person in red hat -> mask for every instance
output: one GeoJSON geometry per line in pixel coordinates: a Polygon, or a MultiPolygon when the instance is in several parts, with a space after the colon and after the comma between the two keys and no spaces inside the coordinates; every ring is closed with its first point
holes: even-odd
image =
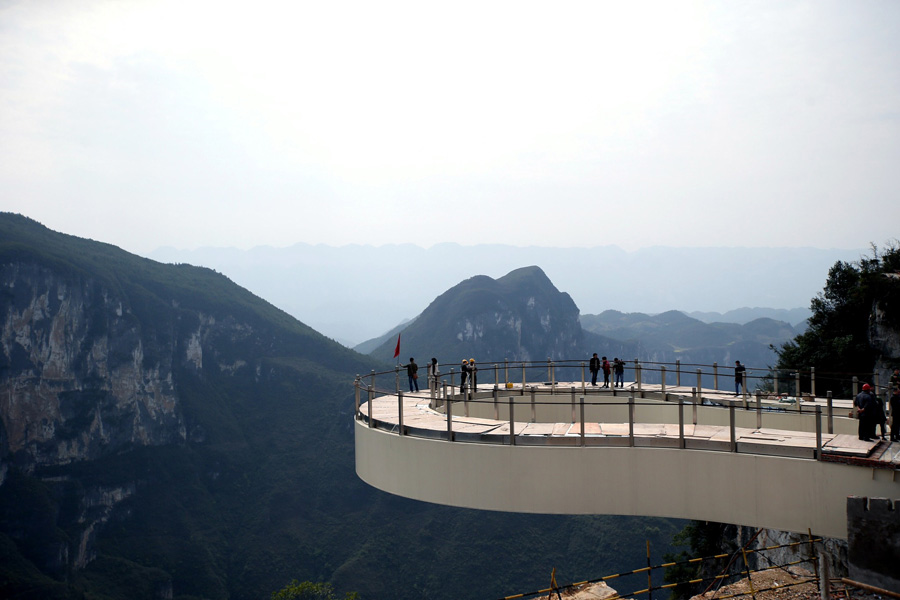
{"type": "Polygon", "coordinates": [[[871,390],[871,386],[867,383],[862,386],[862,391],[858,394],[854,400],[854,406],[857,408],[859,421],[858,430],[858,436],[860,440],[867,441],[873,441],[875,433],[876,421],[875,417],[877,401],[871,390]]]}

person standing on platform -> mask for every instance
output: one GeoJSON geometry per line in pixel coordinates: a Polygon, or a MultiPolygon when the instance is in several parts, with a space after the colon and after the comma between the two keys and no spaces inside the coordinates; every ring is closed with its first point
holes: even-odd
{"type": "Polygon", "coordinates": [[[867,383],[863,385],[862,391],[858,394],[854,400],[854,405],[857,409],[859,421],[858,428],[858,436],[860,440],[867,441],[872,441],[875,433],[875,421],[874,417],[876,401],[874,396],[871,392],[871,386],[867,383]]]}
{"type": "Polygon", "coordinates": [[[591,375],[591,386],[597,386],[597,378],[600,368],[600,360],[597,353],[594,353],[589,363],[589,368],[591,375]]]}
{"type": "Polygon", "coordinates": [[[609,388],[610,381],[611,365],[608,360],[606,356],[602,356],[602,363],[601,367],[603,371],[604,377],[604,385],[601,387],[609,388]]]}
{"type": "Polygon", "coordinates": [[[876,438],[876,425],[880,426],[881,433],[880,437],[881,441],[886,439],[886,423],[887,419],[885,411],[885,401],[876,394],[874,396],[875,400],[874,407],[875,405],[874,422],[871,426],[872,436],[876,438]]]}
{"type": "Polygon", "coordinates": [[[410,357],[409,362],[406,366],[408,375],[409,383],[409,388],[410,392],[418,392],[419,390],[417,379],[418,366],[415,362],[414,358],[410,357]]]}
{"type": "Polygon", "coordinates": [[[613,362],[614,380],[614,387],[624,387],[624,371],[625,363],[617,357],[615,357],[613,362]]]}
{"type": "Polygon", "coordinates": [[[743,387],[743,378],[746,371],[745,366],[741,364],[739,360],[736,360],[734,369],[735,385],[735,396],[738,396],[740,394],[743,387]]]}
{"type": "Polygon", "coordinates": [[[468,361],[465,359],[463,359],[461,364],[460,371],[460,393],[465,393],[466,388],[466,384],[469,371],[468,361]]]}
{"type": "Polygon", "coordinates": [[[890,398],[891,434],[891,441],[900,442],[900,386],[898,386],[893,388],[890,398]]]}
{"type": "Polygon", "coordinates": [[[429,390],[436,393],[438,388],[438,383],[440,375],[438,363],[437,359],[433,357],[428,367],[428,374],[429,390]]]}

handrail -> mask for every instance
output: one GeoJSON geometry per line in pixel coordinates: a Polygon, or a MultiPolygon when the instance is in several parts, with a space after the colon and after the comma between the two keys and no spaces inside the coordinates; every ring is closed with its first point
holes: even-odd
{"type": "MultiPolygon", "coordinates": [[[[816,392],[816,379],[839,383],[852,389],[852,396],[856,396],[863,381],[860,376],[844,372],[817,371],[814,367],[786,369],[768,366],[763,368],[744,365],[746,369],[741,386],[741,395],[746,401],[752,394],[748,384],[753,384],[754,391],[758,390],[778,396],[824,398],[831,390],[822,395],[816,392]],[[787,380],[790,389],[780,392],[778,382],[783,379],[787,380]],[[810,392],[801,392],[802,383],[809,383],[810,392]],[[771,382],[772,390],[766,389],[766,382],[771,382]]],[[[682,386],[682,378],[699,388],[712,377],[712,385],[705,388],[720,390],[719,379],[720,375],[733,384],[733,367],[714,364],[671,362],[641,361],[636,358],[625,362],[625,370],[634,374],[633,379],[640,391],[643,383],[657,383],[657,378],[665,387],[674,376],[676,386],[682,386]]],[[[588,387],[586,374],[588,361],[580,359],[549,359],[545,361],[507,361],[486,363],[477,368],[477,373],[489,373],[490,384],[527,383],[538,381],[548,381],[552,384],[559,379],[558,373],[574,369],[580,373],[582,388],[588,387]],[[546,369],[547,378],[533,377],[536,369],[539,375],[543,375],[546,369]],[[521,378],[510,376],[521,371],[521,378]],[[530,369],[532,377],[527,377],[530,369]]],[[[370,376],[373,388],[377,376],[390,375],[394,376],[394,391],[399,392],[401,388],[401,374],[406,366],[398,365],[392,369],[356,376],[357,381],[370,376]]],[[[451,389],[455,384],[455,379],[460,373],[456,366],[450,366],[449,372],[439,374],[436,388],[440,388],[443,382],[449,382],[451,389]]],[[[866,374],[876,393],[888,391],[888,386],[880,383],[879,373],[866,374]]],[[[727,389],[735,389],[730,384],[727,389]]]]}
{"type": "MultiPolygon", "coordinates": [[[[537,407],[552,406],[559,411],[562,403],[538,401],[535,394],[539,391],[545,396],[571,395],[572,425],[580,426],[577,434],[563,435],[551,443],[536,433],[520,440],[529,445],[547,443],[586,446],[647,445],[685,449],[721,450],[737,453],[753,453],[773,454],[771,446],[764,451],[754,452],[758,447],[737,433],[737,415],[755,411],[757,432],[762,429],[762,415],[795,414],[802,420],[807,419],[805,428],[768,427],[774,431],[815,433],[815,450],[801,444],[785,447],[785,456],[823,460],[824,448],[827,443],[823,436],[833,434],[833,403],[829,402],[825,410],[818,404],[813,409],[764,408],[758,392],[753,406],[738,400],[720,399],[721,403],[705,403],[694,387],[689,395],[647,388],[644,393],[660,397],[652,402],[635,401],[635,386],[629,388],[627,398],[620,399],[606,392],[602,399],[585,401],[585,395],[581,395],[577,418],[575,400],[577,388],[572,385],[566,388],[549,385],[530,385],[520,389],[506,389],[509,419],[499,419],[499,388],[496,384],[478,393],[447,393],[447,384],[442,385],[441,397],[433,396],[430,408],[440,408],[445,403],[446,435],[426,427],[408,427],[403,424],[403,392],[397,394],[398,404],[397,422],[372,420],[371,409],[375,388],[366,385],[367,396],[370,400],[368,414],[363,416],[359,411],[361,387],[359,377],[356,382],[357,398],[357,419],[367,421],[369,427],[387,428],[402,436],[437,437],[451,441],[474,441],[491,444],[516,445],[519,438],[518,429],[534,422],[537,407]],[[727,426],[730,433],[728,442],[716,442],[685,433],[685,408],[692,409],[691,421],[698,426],[698,409],[701,405],[704,410],[728,410],[727,426]],[[635,416],[638,407],[677,407],[678,438],[635,433],[635,425],[641,423],[635,416]],[[597,421],[586,421],[585,406],[607,410],[617,407],[627,407],[628,435],[606,434],[586,439],[586,424],[597,421]],[[462,434],[453,428],[454,420],[469,417],[471,403],[476,406],[492,404],[495,424],[491,431],[475,434],[462,434]],[[531,420],[515,420],[516,404],[531,409],[531,420]],[[454,417],[453,402],[464,404],[464,416],[454,417]],[[827,435],[823,426],[823,417],[827,417],[827,435]],[[498,433],[504,426],[509,433],[498,433]]],[[[663,426],[666,422],[652,420],[645,423],[663,426]]],[[[381,393],[393,396],[395,391],[380,389],[381,393]]],[[[618,420],[600,422],[608,424],[624,423],[618,420]]],[[[745,424],[740,431],[755,430],[745,424]]],[[[895,468],[890,464],[884,464],[884,468],[895,468]]]]}

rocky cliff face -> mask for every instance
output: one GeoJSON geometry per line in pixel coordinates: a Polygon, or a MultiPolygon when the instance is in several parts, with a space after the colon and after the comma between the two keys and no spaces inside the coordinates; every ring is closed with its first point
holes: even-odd
{"type": "Polygon", "coordinates": [[[893,284],[891,292],[875,302],[869,320],[869,341],[871,345],[878,353],[873,371],[878,374],[880,385],[887,385],[893,370],[900,367],[900,327],[897,323],[896,304],[900,295],[897,288],[900,287],[900,274],[890,274],[885,278],[893,284]]]}
{"type": "Polygon", "coordinates": [[[172,363],[180,358],[189,362],[200,350],[189,345],[183,357],[175,357],[177,343],[161,344],[133,316],[121,296],[88,280],[64,279],[35,264],[13,263],[0,265],[0,415],[5,431],[5,445],[0,459],[10,457],[27,471],[38,465],[56,465],[93,458],[129,445],[151,445],[185,440],[185,429],[172,377],[172,363]],[[155,348],[148,354],[148,344],[155,348]]]}

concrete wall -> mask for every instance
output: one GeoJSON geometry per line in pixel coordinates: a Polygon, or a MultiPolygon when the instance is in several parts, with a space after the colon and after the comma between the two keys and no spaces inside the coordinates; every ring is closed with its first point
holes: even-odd
{"type": "Polygon", "coordinates": [[[454,442],[410,437],[372,428],[355,420],[357,473],[364,481],[384,491],[411,498],[448,505],[502,511],[561,514],[609,514],[657,516],[707,520],[784,530],[847,539],[846,496],[900,497],[900,481],[895,480],[894,471],[795,458],[667,448],[512,446],[454,442]]]}

